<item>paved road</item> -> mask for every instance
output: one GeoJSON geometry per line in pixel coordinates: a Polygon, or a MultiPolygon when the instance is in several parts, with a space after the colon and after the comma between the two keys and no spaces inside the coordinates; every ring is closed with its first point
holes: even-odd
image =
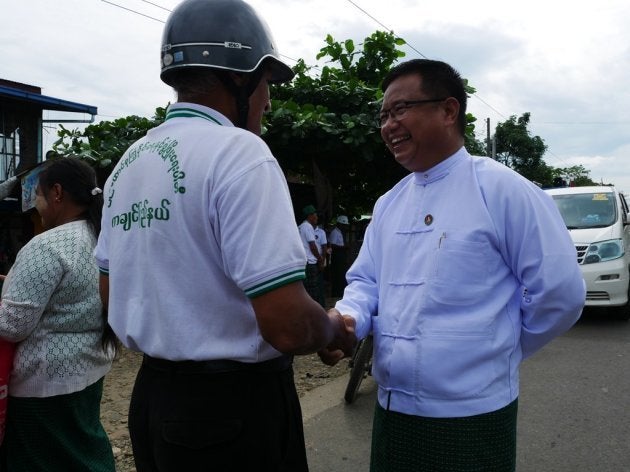
{"type": "Polygon", "coordinates": [[[302,404],[307,450],[309,460],[310,472],[340,472],[344,471],[359,472],[369,470],[369,457],[373,411],[376,395],[376,387],[371,377],[366,378],[361,386],[357,398],[353,404],[347,406],[342,398],[349,376],[344,375],[331,382],[308,393],[302,400],[302,404]]]}
{"type": "MultiPolygon", "coordinates": [[[[587,311],[579,322],[565,335],[557,339],[523,364],[521,375],[521,393],[519,401],[517,472],[630,472],[630,323],[605,317],[603,312],[587,311]]],[[[307,447],[311,472],[360,472],[369,470],[369,456],[372,412],[375,400],[375,387],[371,378],[367,378],[354,405],[345,405],[342,398],[348,376],[344,376],[309,393],[302,399],[307,447]]]]}

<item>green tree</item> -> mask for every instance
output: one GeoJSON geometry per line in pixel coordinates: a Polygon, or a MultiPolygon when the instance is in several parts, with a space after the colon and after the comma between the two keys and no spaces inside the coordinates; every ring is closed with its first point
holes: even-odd
{"type": "Polygon", "coordinates": [[[53,143],[52,150],[56,155],[74,155],[86,161],[95,167],[100,185],[102,185],[115,165],[129,146],[142,137],[150,130],[164,121],[166,108],[157,108],[152,119],[139,117],[135,115],[117,119],[113,121],[104,121],[87,126],[83,131],[76,129],[70,130],[61,125],[58,134],[59,139],[53,143]]]}
{"type": "Polygon", "coordinates": [[[379,87],[385,74],[403,53],[396,48],[405,42],[389,33],[376,32],[364,41],[362,51],[357,50],[352,40],[337,42],[329,35],[316,59],[328,59],[323,67],[313,67],[300,60],[294,68],[296,76],[291,83],[275,86],[272,92],[272,112],[266,116],[264,138],[285,171],[315,185],[321,205],[327,206],[330,211],[342,208],[350,214],[359,214],[370,209],[374,202],[374,196],[384,192],[395,181],[405,175],[405,171],[389,156],[385,156],[385,150],[374,122],[383,95],[379,87]]]}
{"type": "MultiPolygon", "coordinates": [[[[328,35],[316,59],[326,59],[323,67],[308,66],[301,58],[294,67],[297,76],[291,83],[272,86],[272,111],[265,117],[263,137],[269,145],[284,171],[292,178],[315,185],[320,205],[331,212],[341,210],[350,215],[358,215],[371,210],[376,199],[407,173],[391,156],[382,142],[375,120],[383,95],[380,88],[383,79],[394,63],[405,55],[399,48],[406,42],[392,33],[376,31],[362,42],[359,49],[351,39],[340,42],[328,35]]],[[[153,119],[131,116],[88,126],[83,131],[60,128],[53,150],[60,155],[75,154],[93,164],[99,173],[99,181],[103,181],[127,148],[149,130],[163,121],[166,109],[158,108],[153,119]]],[[[474,138],[476,117],[467,114],[466,146],[472,154],[483,154],[483,144],[474,138]]],[[[471,94],[476,91],[466,83],[467,92],[471,94]]]]}
{"type": "MultiPolygon", "coordinates": [[[[385,148],[374,121],[383,97],[380,87],[383,79],[391,68],[404,54],[399,48],[405,42],[391,33],[378,31],[363,40],[360,50],[351,39],[338,42],[329,34],[316,59],[326,59],[326,65],[320,68],[308,66],[301,59],[295,67],[296,77],[292,82],[274,87],[271,113],[266,118],[266,131],[263,136],[285,170],[315,184],[321,202],[332,210],[341,209],[350,214],[358,215],[371,210],[376,199],[407,173],[393,158],[385,148]]],[[[474,137],[474,117],[468,113],[466,144],[470,151],[478,154],[483,147],[474,137]]],[[[467,93],[474,93],[474,89],[467,85],[467,93]]]]}
{"type": "Polygon", "coordinates": [[[496,149],[496,159],[530,180],[537,182],[545,186],[551,185],[553,179],[552,170],[543,160],[543,156],[547,149],[543,139],[538,136],[531,136],[528,127],[530,120],[530,113],[524,113],[521,117],[512,116],[506,121],[498,124],[495,131],[496,149]]]}
{"type": "Polygon", "coordinates": [[[559,177],[569,181],[567,183],[571,182],[575,186],[580,186],[599,185],[590,179],[590,171],[581,165],[577,165],[564,168],[553,168],[552,173],[553,178],[559,177]]]}

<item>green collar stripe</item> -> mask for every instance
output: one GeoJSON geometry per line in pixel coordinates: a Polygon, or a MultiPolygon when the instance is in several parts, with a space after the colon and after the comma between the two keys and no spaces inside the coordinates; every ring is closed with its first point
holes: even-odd
{"type": "Polygon", "coordinates": [[[254,298],[258,296],[290,283],[306,279],[305,270],[296,270],[255,286],[245,291],[246,296],[250,298],[254,298]]]}
{"type": "Polygon", "coordinates": [[[169,110],[166,115],[165,121],[172,118],[177,118],[181,117],[188,118],[196,117],[208,120],[220,125],[222,124],[218,120],[211,116],[207,114],[194,109],[186,108],[174,108],[176,109],[169,110]]]}

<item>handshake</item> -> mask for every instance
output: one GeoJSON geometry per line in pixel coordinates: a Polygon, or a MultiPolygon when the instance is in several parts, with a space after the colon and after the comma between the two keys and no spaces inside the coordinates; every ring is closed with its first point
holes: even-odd
{"type": "Polygon", "coordinates": [[[345,357],[351,356],[356,345],[357,341],[355,333],[355,326],[356,324],[355,319],[347,315],[342,315],[337,309],[333,308],[328,311],[329,319],[335,328],[335,336],[329,345],[317,352],[322,362],[330,366],[334,365],[345,357]]]}

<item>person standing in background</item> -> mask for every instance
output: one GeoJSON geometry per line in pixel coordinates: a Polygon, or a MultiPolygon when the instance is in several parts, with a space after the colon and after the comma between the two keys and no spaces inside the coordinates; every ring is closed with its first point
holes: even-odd
{"type": "Polygon", "coordinates": [[[348,268],[348,254],[347,233],[349,225],[349,221],[347,215],[339,215],[336,219],[336,223],[329,236],[329,244],[331,248],[331,265],[330,269],[331,277],[331,296],[336,298],[343,296],[343,291],[346,285],[346,272],[348,268]]]}
{"type": "Polygon", "coordinates": [[[98,269],[92,255],[101,226],[102,191],[97,187],[95,171],[87,164],[76,158],[61,158],[45,163],[39,177],[35,204],[45,231],[31,239],[20,251],[4,283],[0,308],[0,338],[16,343],[12,372],[9,381],[9,402],[5,440],[2,446],[4,466],[1,470],[26,472],[84,470],[100,472],[114,472],[115,468],[111,445],[100,421],[100,404],[103,387],[103,378],[110,370],[115,350],[115,338],[107,324],[98,291],[98,269]]]}
{"type": "MultiPolygon", "coordinates": [[[[323,260],[318,276],[318,282],[320,294],[320,299],[325,302],[326,298],[326,287],[325,276],[328,268],[329,252],[326,232],[323,226],[322,221],[324,220],[323,216],[318,214],[318,222],[314,228],[316,243],[319,249],[319,253],[323,260]]],[[[324,308],[327,308],[324,303],[324,308]]]]}
{"type": "Polygon", "coordinates": [[[298,227],[303,247],[306,254],[306,277],[304,281],[305,288],[309,295],[323,307],[325,307],[325,302],[320,282],[321,278],[320,276],[324,269],[325,258],[317,241],[315,230],[317,227],[318,217],[316,208],[312,205],[308,205],[302,209],[302,213],[305,219],[298,227]]]}

